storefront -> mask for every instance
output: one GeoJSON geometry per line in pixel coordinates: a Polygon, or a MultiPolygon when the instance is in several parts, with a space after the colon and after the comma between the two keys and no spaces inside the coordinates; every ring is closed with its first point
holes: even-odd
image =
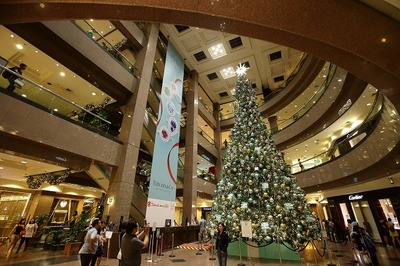
{"type": "Polygon", "coordinates": [[[28,206],[29,201],[31,197],[31,193],[24,192],[10,189],[6,190],[0,190],[0,236],[8,236],[11,230],[14,226],[24,215],[28,206]]]}
{"type": "Polygon", "coordinates": [[[382,236],[380,232],[379,221],[382,218],[385,222],[390,217],[394,223],[397,230],[400,230],[399,220],[398,216],[400,213],[400,199],[399,188],[391,188],[388,189],[364,192],[346,195],[330,198],[328,198],[329,209],[333,219],[337,221],[343,229],[347,228],[347,220],[357,221],[360,226],[364,227],[376,242],[382,242],[382,236]]]}

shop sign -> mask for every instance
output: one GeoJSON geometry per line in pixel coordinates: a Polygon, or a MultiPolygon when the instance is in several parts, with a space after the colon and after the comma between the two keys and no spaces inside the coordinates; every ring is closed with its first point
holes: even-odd
{"type": "Polygon", "coordinates": [[[203,211],[210,211],[213,209],[210,207],[203,207],[203,209],[202,207],[203,211]]]}
{"type": "Polygon", "coordinates": [[[354,200],[361,200],[363,197],[363,195],[350,195],[348,198],[348,199],[353,201],[354,200]]]}
{"type": "Polygon", "coordinates": [[[93,204],[94,202],[94,200],[92,199],[85,199],[84,202],[86,204],[93,204]]]}

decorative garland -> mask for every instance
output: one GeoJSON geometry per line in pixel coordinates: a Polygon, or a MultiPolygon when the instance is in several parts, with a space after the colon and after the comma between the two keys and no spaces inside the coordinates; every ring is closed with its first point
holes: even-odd
{"type": "Polygon", "coordinates": [[[28,176],[27,181],[28,187],[31,189],[38,189],[42,184],[45,180],[44,180],[43,176],[36,177],[34,176],[28,176]]]}
{"type": "Polygon", "coordinates": [[[60,171],[31,176],[28,176],[27,181],[28,187],[31,189],[37,189],[45,182],[49,183],[51,185],[58,185],[64,182],[71,172],[72,171],[68,168],[60,174],[55,174],[60,172],[60,171]]]}

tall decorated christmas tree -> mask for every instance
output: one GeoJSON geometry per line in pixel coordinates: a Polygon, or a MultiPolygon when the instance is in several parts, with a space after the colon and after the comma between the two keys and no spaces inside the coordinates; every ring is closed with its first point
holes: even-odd
{"type": "Polygon", "coordinates": [[[320,230],[317,218],[306,202],[304,191],[300,188],[296,179],[290,172],[290,168],[286,164],[280,151],[278,151],[272,138],[257,109],[256,96],[251,83],[246,76],[246,69],[243,65],[237,69],[237,78],[235,92],[236,101],[234,114],[236,123],[230,134],[231,141],[227,147],[223,159],[223,167],[220,180],[215,190],[210,224],[215,228],[220,221],[225,223],[227,232],[232,240],[238,239],[242,232],[241,221],[251,221],[252,235],[251,240],[261,244],[270,243],[274,241],[286,242],[295,247],[299,244],[313,238],[317,238],[320,230]]]}

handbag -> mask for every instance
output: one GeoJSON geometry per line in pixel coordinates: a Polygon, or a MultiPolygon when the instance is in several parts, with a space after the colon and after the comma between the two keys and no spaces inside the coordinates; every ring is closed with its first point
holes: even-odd
{"type": "Polygon", "coordinates": [[[360,256],[361,262],[363,265],[366,264],[371,264],[372,262],[368,253],[360,253],[360,256]]]}
{"type": "Polygon", "coordinates": [[[24,81],[20,78],[18,78],[14,80],[14,83],[16,87],[21,88],[24,86],[24,81]]]}
{"type": "Polygon", "coordinates": [[[23,236],[27,233],[26,232],[24,229],[20,231],[20,235],[23,236]]]}

